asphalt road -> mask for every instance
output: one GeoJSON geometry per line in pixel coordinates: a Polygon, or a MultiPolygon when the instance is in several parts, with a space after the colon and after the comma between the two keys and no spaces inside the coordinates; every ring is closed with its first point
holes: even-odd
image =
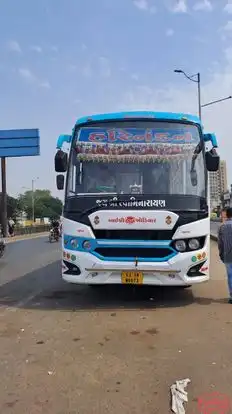
{"type": "Polygon", "coordinates": [[[0,304],[18,305],[21,301],[25,302],[45,289],[53,286],[53,281],[56,285],[59,280],[60,265],[59,260],[61,254],[60,249],[60,243],[49,243],[47,236],[29,240],[18,241],[14,243],[9,243],[6,248],[6,253],[0,261],[0,284],[1,288],[0,297],[0,304]]]}
{"type": "Polygon", "coordinates": [[[211,233],[215,235],[217,235],[218,229],[220,225],[220,222],[215,222],[211,221],[211,233]]]}
{"type": "Polygon", "coordinates": [[[81,287],[65,284],[60,277],[59,244],[49,244],[45,238],[9,244],[5,258],[0,263],[0,354],[0,368],[2,381],[0,387],[0,410],[6,414],[20,414],[24,412],[50,414],[114,414],[118,413],[149,414],[170,412],[170,385],[176,380],[188,377],[192,380],[188,388],[189,400],[186,411],[190,413],[204,412],[198,409],[198,399],[203,393],[219,392],[231,395],[232,372],[231,363],[231,348],[232,332],[231,305],[227,304],[227,290],[224,267],[219,263],[216,244],[212,242],[211,251],[211,282],[182,291],[170,289],[137,289],[105,288],[95,291],[87,287],[81,287]]]}

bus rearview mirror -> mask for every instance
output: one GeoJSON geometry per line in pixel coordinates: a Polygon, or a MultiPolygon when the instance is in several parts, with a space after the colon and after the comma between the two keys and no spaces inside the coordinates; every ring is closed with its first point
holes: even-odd
{"type": "Polygon", "coordinates": [[[220,162],[220,158],[215,149],[214,148],[209,151],[205,153],[205,155],[206,167],[209,172],[213,172],[218,171],[220,162]]]}
{"type": "Polygon", "coordinates": [[[64,188],[64,175],[60,174],[56,176],[56,182],[58,191],[59,190],[63,190],[64,188]]]}
{"type": "Polygon", "coordinates": [[[55,156],[55,171],[58,172],[65,172],[67,171],[68,161],[68,157],[67,153],[61,150],[58,150],[55,156]]]}

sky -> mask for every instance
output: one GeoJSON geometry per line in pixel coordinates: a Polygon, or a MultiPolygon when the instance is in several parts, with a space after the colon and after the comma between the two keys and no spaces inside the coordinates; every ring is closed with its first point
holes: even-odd
{"type": "MultiPolygon", "coordinates": [[[[0,0],[0,129],[39,128],[41,140],[41,155],[37,157],[7,159],[7,188],[10,195],[16,196],[31,187],[32,179],[36,179],[36,188],[49,188],[56,197],[61,194],[56,190],[54,166],[57,135],[71,133],[75,121],[81,116],[97,113],[125,110],[146,110],[197,113],[197,84],[189,81],[182,75],[174,73],[174,69],[181,69],[190,75],[201,72],[202,104],[232,95],[232,0],[42,0],[38,1],[24,0],[0,0]]],[[[202,114],[205,131],[217,133],[221,158],[227,160],[228,182],[232,184],[232,134],[231,129],[232,99],[227,101],[204,108],[202,114]]]]}

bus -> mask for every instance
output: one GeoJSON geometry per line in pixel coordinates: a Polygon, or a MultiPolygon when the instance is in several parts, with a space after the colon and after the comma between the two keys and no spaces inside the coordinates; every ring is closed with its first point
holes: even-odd
{"type": "Polygon", "coordinates": [[[92,285],[118,284],[141,285],[157,285],[183,287],[207,281],[209,277],[210,223],[210,213],[208,183],[208,171],[218,171],[220,161],[217,151],[217,139],[214,133],[204,133],[200,119],[196,116],[180,113],[138,111],[132,112],[109,113],[83,117],[77,121],[70,135],[60,135],[57,141],[57,150],[55,156],[56,183],[59,190],[65,189],[63,212],[62,253],[62,279],[71,283],[92,285]]]}

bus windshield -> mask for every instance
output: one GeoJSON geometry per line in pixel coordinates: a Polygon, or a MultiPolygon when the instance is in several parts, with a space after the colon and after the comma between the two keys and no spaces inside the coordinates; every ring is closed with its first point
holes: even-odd
{"type": "Polygon", "coordinates": [[[110,124],[80,128],[71,152],[69,173],[67,185],[67,196],[83,195],[118,194],[144,194],[195,195],[201,197],[206,197],[206,177],[204,161],[202,151],[198,154],[194,166],[198,182],[192,183],[190,173],[194,152],[200,142],[200,137],[198,127],[191,124],[172,122],[164,122],[130,121],[129,123],[118,125],[114,123],[110,124]]]}

